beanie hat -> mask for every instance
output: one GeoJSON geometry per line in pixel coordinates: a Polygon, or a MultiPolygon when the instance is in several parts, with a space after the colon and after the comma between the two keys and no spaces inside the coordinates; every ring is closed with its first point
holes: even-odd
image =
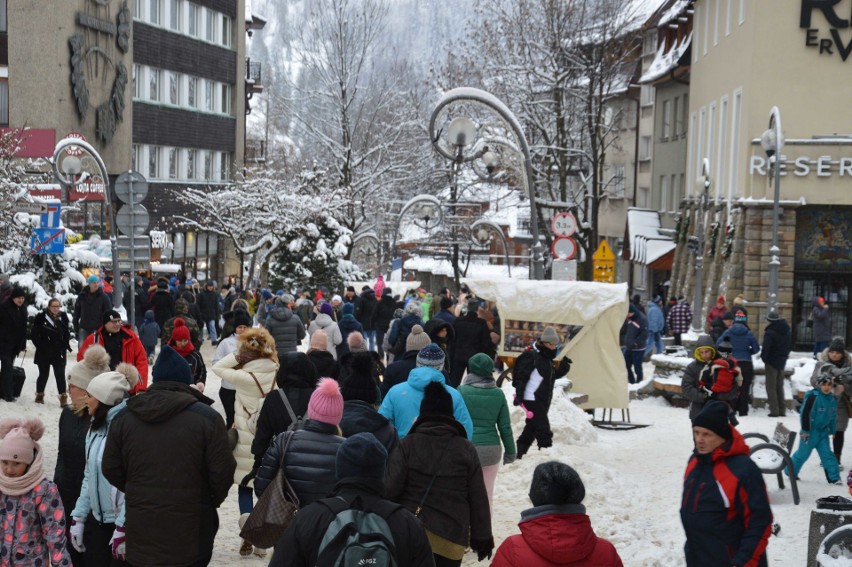
{"type": "Polygon", "coordinates": [[[414,325],[406,340],[406,352],[411,351],[419,351],[430,344],[431,344],[431,340],[428,334],[425,333],[422,326],[418,325],[414,325]]]}
{"type": "Polygon", "coordinates": [[[357,331],[352,331],[347,337],[347,344],[349,348],[350,352],[368,352],[368,345],[364,337],[361,333],[357,331]]]}
{"type": "Polygon", "coordinates": [[[12,291],[9,298],[13,299],[19,297],[26,297],[26,292],[23,288],[16,286],[12,288],[12,291]]]}
{"type": "Polygon", "coordinates": [[[239,309],[234,312],[233,324],[235,329],[241,326],[252,327],[253,323],[251,316],[245,311],[239,309]]]}
{"type": "Polygon", "coordinates": [[[312,394],[308,406],[307,415],[308,419],[314,420],[333,425],[339,425],[342,417],[343,409],[343,398],[337,381],[331,378],[321,378],[316,388],[312,394]]]}
{"type": "Polygon", "coordinates": [[[40,448],[37,442],[42,436],[44,432],[44,426],[41,420],[35,418],[27,419],[13,418],[0,421],[0,436],[2,440],[0,444],[0,460],[6,460],[29,465],[33,463],[36,453],[40,448]]]}
{"type": "Polygon", "coordinates": [[[174,326],[171,338],[172,341],[183,340],[190,340],[190,333],[189,329],[186,324],[183,318],[177,317],[174,322],[174,326]]]}
{"type": "Polygon", "coordinates": [[[342,298],[340,295],[336,294],[332,296],[332,302],[336,301],[338,302],[342,302],[342,298]]]}
{"type": "Polygon", "coordinates": [[[425,366],[434,368],[440,371],[443,367],[445,362],[445,354],[441,347],[434,343],[430,343],[419,351],[416,360],[416,366],[419,367],[425,366]]]}
{"type": "Polygon", "coordinates": [[[73,385],[83,390],[87,390],[89,384],[94,377],[105,372],[109,371],[110,358],[109,355],[101,345],[93,344],[86,349],[82,360],[73,366],[68,373],[68,382],[73,385]]]}
{"type": "Polygon", "coordinates": [[[290,294],[285,293],[280,296],[281,301],[283,301],[285,305],[285,306],[289,306],[290,304],[294,302],[294,297],[290,294]]]}
{"type": "Polygon", "coordinates": [[[780,320],[780,316],[778,312],[777,311],[773,309],[774,310],[770,310],[766,317],[766,321],[772,322],[780,320]]]}
{"type": "Polygon", "coordinates": [[[411,314],[421,318],[422,315],[422,307],[420,303],[416,301],[412,300],[406,305],[404,310],[406,314],[411,314]]]}
{"type": "MultiPolygon", "coordinates": [[[[542,334],[540,338],[541,342],[545,342],[554,344],[558,344],[560,342],[560,338],[554,327],[548,325],[542,334]]],[[[635,308],[631,303],[630,308],[635,309],[635,308]]]]}
{"type": "Polygon", "coordinates": [[[494,366],[493,360],[486,353],[477,353],[470,358],[468,362],[468,368],[470,372],[476,375],[484,377],[492,377],[494,366]]]}
{"type": "Polygon", "coordinates": [[[353,303],[344,303],[342,309],[342,313],[344,316],[347,315],[354,315],[355,307],[353,303]]]}
{"type": "Polygon", "coordinates": [[[263,289],[261,293],[262,299],[265,300],[269,300],[273,298],[273,294],[267,289],[263,289]]]}
{"type": "Polygon", "coordinates": [[[843,337],[837,336],[832,339],[828,347],[828,352],[840,352],[845,353],[846,351],[845,341],[843,337]]]}
{"type": "MultiPolygon", "coordinates": [[[[175,350],[167,344],[162,346],[161,350],[152,370],[152,382],[156,383],[164,381],[180,382],[189,385],[193,384],[191,367],[185,359],[175,350]]],[[[186,329],[185,325],[182,329],[186,329]]]]}
{"type": "Polygon", "coordinates": [[[424,395],[420,405],[420,415],[440,415],[452,417],[454,415],[453,400],[451,395],[442,383],[432,381],[424,389],[424,395]]]}
{"type": "Polygon", "coordinates": [[[100,281],[100,276],[92,274],[87,279],[87,283],[88,285],[95,284],[99,284],[101,280],[100,281]]]}
{"type": "Polygon", "coordinates": [[[156,284],[158,289],[167,289],[169,285],[168,281],[164,279],[159,279],[156,284]]]}
{"type": "Polygon", "coordinates": [[[139,374],[135,367],[126,363],[120,363],[115,371],[111,371],[100,374],[92,379],[87,389],[88,394],[104,404],[110,406],[115,406],[123,399],[126,394],[138,384],[139,378],[139,374]]]}
{"type": "Polygon", "coordinates": [[[568,465],[557,461],[549,461],[538,465],[534,471],[529,493],[529,498],[534,506],[552,505],[581,504],[585,496],[585,487],[577,471],[568,465]]]}
{"type": "Polygon", "coordinates": [[[102,322],[104,325],[112,321],[116,320],[121,321],[121,316],[116,310],[112,309],[104,313],[102,317],[102,322]]]}
{"type": "Polygon", "coordinates": [[[735,315],[730,311],[726,311],[722,316],[722,320],[729,320],[734,321],[735,319],[735,315]]]}
{"type": "Polygon", "coordinates": [[[382,479],[384,476],[388,454],[386,449],[371,432],[362,432],[353,435],[344,440],[337,450],[335,466],[337,480],[350,477],[382,479]]]}
{"type": "Polygon", "coordinates": [[[731,343],[726,336],[722,341],[722,342],[717,345],[716,349],[718,353],[723,354],[729,354],[733,351],[733,347],[731,343]]]}
{"type": "Polygon", "coordinates": [[[739,310],[738,310],[734,316],[734,321],[738,323],[744,323],[747,321],[747,317],[745,313],[743,311],[739,310]]]}
{"type": "Polygon", "coordinates": [[[344,401],[357,400],[363,401],[369,404],[376,405],[379,401],[379,392],[376,382],[370,374],[361,372],[357,372],[350,375],[341,385],[341,393],[344,401]]]}
{"type": "Polygon", "coordinates": [[[726,299],[724,295],[720,295],[717,299],[717,303],[725,303],[726,301],[726,299]]]}
{"type": "Polygon", "coordinates": [[[332,315],[333,311],[331,304],[327,303],[323,303],[320,307],[320,312],[321,314],[332,315]]]}
{"type": "Polygon", "coordinates": [[[321,329],[317,329],[310,337],[310,345],[309,350],[328,351],[328,337],[325,332],[321,329]]]}
{"type": "Polygon", "coordinates": [[[728,420],[728,407],[725,403],[714,400],[707,402],[699,413],[692,421],[692,426],[705,428],[728,440],[732,439],[731,427],[728,420]]]}
{"type": "Polygon", "coordinates": [[[451,308],[453,304],[453,303],[452,299],[445,296],[442,296],[440,302],[440,307],[442,310],[451,308]]]}
{"type": "Polygon", "coordinates": [[[825,383],[832,383],[833,379],[832,375],[829,373],[827,374],[822,374],[817,380],[817,386],[821,385],[825,383]]]}

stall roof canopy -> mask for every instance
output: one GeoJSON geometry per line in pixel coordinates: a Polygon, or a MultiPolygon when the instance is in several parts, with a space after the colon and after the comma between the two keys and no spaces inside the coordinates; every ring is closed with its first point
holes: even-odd
{"type": "Polygon", "coordinates": [[[629,208],[627,216],[627,233],[626,244],[623,250],[622,258],[658,270],[668,270],[672,268],[676,243],[672,241],[671,237],[660,233],[661,226],[659,213],[653,210],[634,208],[629,208]]]}

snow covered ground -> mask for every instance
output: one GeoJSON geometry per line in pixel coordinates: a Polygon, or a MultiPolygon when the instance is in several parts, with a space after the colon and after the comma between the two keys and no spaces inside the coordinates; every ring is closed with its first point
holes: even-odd
{"type": "MultiPolygon", "coordinates": [[[[682,549],[684,538],[679,516],[682,475],[692,448],[691,431],[686,410],[669,406],[661,397],[631,401],[629,414],[633,422],[647,427],[631,430],[614,431],[594,428],[588,423],[588,416],[567,399],[557,396],[550,414],[555,435],[553,448],[542,451],[533,450],[523,459],[503,468],[497,478],[493,530],[497,545],[507,536],[516,533],[520,511],[530,506],[527,494],[533,468],[545,460],[558,459],[570,464],[578,470],[586,486],[586,507],[598,534],[613,542],[627,567],[667,567],[683,565],[682,549]]],[[[770,539],[768,554],[770,566],[799,567],[806,565],[809,517],[816,499],[827,495],[848,495],[846,487],[827,485],[815,453],[802,471],[800,484],[801,504],[794,506],[790,489],[779,490],[775,477],[765,476],[776,522],[782,527],[780,533],[770,539]]],[[[0,416],[35,416],[45,421],[45,467],[50,478],[54,469],[59,409],[52,377],[47,388],[47,402],[44,406],[34,404],[36,370],[31,347],[24,364],[28,376],[22,397],[14,405],[0,401],[0,416]]],[[[220,527],[211,566],[227,566],[238,562],[237,494],[234,488],[220,510],[220,527]]],[[[741,418],[740,431],[771,434],[779,418],[768,418],[766,410],[753,410],[749,416],[741,418]]],[[[222,411],[218,398],[219,379],[208,372],[207,394],[218,402],[213,406],[222,411]]],[[[792,430],[798,430],[798,414],[789,411],[787,417],[779,419],[792,430]]],[[[513,408],[512,419],[517,437],[523,424],[521,410],[513,408]]],[[[264,565],[269,561],[253,557],[239,562],[246,565],[264,565]]],[[[468,553],[463,565],[486,565],[476,561],[475,553],[468,553]]],[[[201,352],[209,363],[214,349],[206,342],[201,352]]],[[[649,381],[654,369],[648,363],[644,372],[649,381]]],[[[852,463],[852,447],[847,447],[847,463],[852,463]]]]}

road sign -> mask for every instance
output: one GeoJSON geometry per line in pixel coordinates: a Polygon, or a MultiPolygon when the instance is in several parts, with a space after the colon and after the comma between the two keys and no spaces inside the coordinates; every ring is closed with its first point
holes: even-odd
{"type": "Polygon", "coordinates": [[[117,236],[117,252],[119,260],[130,260],[130,255],[131,245],[134,249],[135,260],[150,260],[150,238],[147,236],[141,236],[137,235],[132,238],[128,236],[117,236]]]}
{"type": "Polygon", "coordinates": [[[577,260],[557,260],[552,261],[552,280],[563,281],[577,281],[577,260]]]}
{"type": "Polygon", "coordinates": [[[572,237],[561,237],[554,240],[552,244],[552,253],[557,260],[572,260],[576,256],[577,248],[577,243],[572,237]]]}
{"type": "Polygon", "coordinates": [[[48,204],[41,202],[21,202],[15,204],[15,212],[24,213],[34,215],[48,213],[48,204]]]}
{"type": "Polygon", "coordinates": [[[593,255],[593,281],[607,283],[615,283],[615,257],[606,240],[602,240],[596,251],[593,255]]]}
{"type": "Polygon", "coordinates": [[[559,212],[552,218],[551,225],[553,234],[557,237],[570,237],[577,231],[577,221],[573,214],[569,212],[559,212]]]}
{"type": "Polygon", "coordinates": [[[40,227],[45,228],[59,228],[60,224],[61,203],[47,203],[47,211],[40,215],[40,227]]]}
{"type": "Polygon", "coordinates": [[[135,205],[145,199],[148,193],[148,183],[145,177],[141,173],[134,171],[130,171],[120,175],[115,182],[115,192],[117,197],[121,202],[130,203],[132,194],[132,201],[135,205]]]}
{"type": "Polygon", "coordinates": [[[63,254],[65,242],[64,235],[64,228],[55,228],[44,227],[33,229],[33,235],[31,241],[32,254],[63,254]]]}
{"type": "Polygon", "coordinates": [[[121,233],[130,236],[131,232],[136,235],[143,235],[147,230],[150,221],[150,217],[146,208],[140,204],[135,204],[132,208],[133,213],[131,216],[131,209],[130,205],[123,205],[116,215],[116,227],[121,233]]]}

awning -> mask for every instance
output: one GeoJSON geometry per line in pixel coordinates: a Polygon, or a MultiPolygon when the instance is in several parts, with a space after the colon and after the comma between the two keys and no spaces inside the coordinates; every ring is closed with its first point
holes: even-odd
{"type": "Polygon", "coordinates": [[[660,233],[661,226],[659,213],[653,210],[634,208],[628,208],[625,245],[622,254],[622,258],[648,267],[655,270],[671,270],[673,263],[676,244],[671,237],[660,233]]]}

